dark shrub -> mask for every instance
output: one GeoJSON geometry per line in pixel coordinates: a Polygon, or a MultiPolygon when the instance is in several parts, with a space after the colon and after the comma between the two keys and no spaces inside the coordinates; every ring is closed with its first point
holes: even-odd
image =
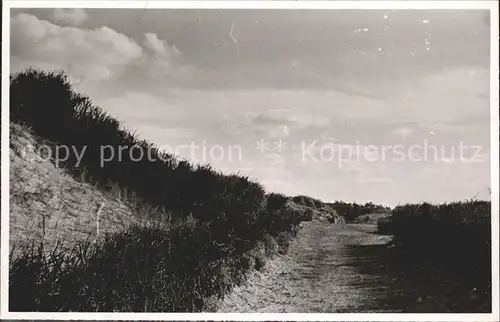
{"type": "Polygon", "coordinates": [[[392,219],[391,217],[385,217],[378,219],[377,224],[378,228],[378,232],[381,234],[387,234],[389,235],[394,233],[394,229],[392,219]]]}
{"type": "Polygon", "coordinates": [[[402,249],[408,262],[424,263],[431,266],[446,270],[449,273],[460,277],[463,284],[485,295],[486,300],[491,306],[491,203],[487,201],[471,201],[467,202],[457,202],[439,205],[433,205],[426,203],[420,204],[399,206],[394,209],[392,215],[392,221],[388,227],[383,223],[382,228],[389,230],[394,234],[393,242],[397,249],[402,249]]]}
{"type": "Polygon", "coordinates": [[[253,270],[255,267],[255,259],[252,252],[248,252],[244,254],[243,255],[241,258],[241,262],[242,268],[246,271],[253,270]]]}
{"type": "Polygon", "coordinates": [[[255,257],[255,269],[260,271],[261,270],[262,270],[266,263],[266,258],[264,254],[258,253],[255,257]]]}
{"type": "Polygon", "coordinates": [[[274,237],[269,234],[265,234],[262,239],[263,242],[265,246],[265,253],[267,256],[271,256],[275,255],[278,251],[279,246],[274,237]]]}

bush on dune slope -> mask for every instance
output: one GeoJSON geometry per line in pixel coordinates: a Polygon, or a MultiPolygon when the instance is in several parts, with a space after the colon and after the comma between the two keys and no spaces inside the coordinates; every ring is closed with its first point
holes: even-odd
{"type": "Polygon", "coordinates": [[[72,251],[43,249],[43,244],[29,244],[19,256],[10,262],[10,311],[193,311],[206,310],[207,298],[221,296],[242,279],[250,266],[245,264],[248,255],[263,264],[262,254],[275,254],[277,246],[283,252],[304,215],[286,207],[288,197],[278,194],[267,194],[261,185],[243,176],[222,174],[207,166],[195,166],[160,151],[152,144],[140,139],[122,128],[118,121],[91,103],[90,99],[74,91],[63,73],[50,73],[30,69],[11,77],[10,94],[11,122],[28,126],[39,136],[52,142],[53,148],[58,145],[66,145],[85,152],[79,166],[73,153],[63,165],[67,172],[100,188],[106,188],[109,184],[118,185],[125,195],[133,191],[142,203],[167,209],[176,223],[154,226],[134,226],[125,231],[108,235],[94,245],[83,240],[76,241],[72,251]],[[151,158],[138,158],[125,152],[120,159],[116,155],[102,164],[102,147],[116,151],[120,149],[128,151],[138,146],[150,154],[151,158]]]}
{"type": "Polygon", "coordinates": [[[394,235],[393,243],[397,250],[401,250],[405,257],[405,264],[415,266],[422,265],[439,269],[459,277],[462,284],[470,289],[472,294],[476,297],[485,299],[482,302],[491,304],[491,202],[472,200],[471,201],[459,202],[437,205],[427,203],[402,205],[395,208],[392,212],[392,216],[379,224],[379,231],[381,230],[394,235]]]}

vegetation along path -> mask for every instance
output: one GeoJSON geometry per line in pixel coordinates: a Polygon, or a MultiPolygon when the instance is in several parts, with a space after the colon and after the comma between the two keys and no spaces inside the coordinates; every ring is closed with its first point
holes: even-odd
{"type": "Polygon", "coordinates": [[[219,312],[271,312],[275,313],[354,312],[456,312],[463,303],[470,303],[467,291],[457,289],[461,283],[451,281],[438,272],[428,272],[424,269],[404,270],[399,259],[387,244],[392,236],[376,235],[376,226],[365,224],[331,224],[314,220],[304,224],[296,239],[292,242],[288,253],[280,256],[268,263],[262,272],[254,272],[244,285],[236,287],[219,305],[219,312]]]}

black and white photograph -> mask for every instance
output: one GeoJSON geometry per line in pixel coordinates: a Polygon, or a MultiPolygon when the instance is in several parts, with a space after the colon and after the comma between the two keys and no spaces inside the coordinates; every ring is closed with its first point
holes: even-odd
{"type": "Polygon", "coordinates": [[[417,313],[425,313],[426,321],[442,319],[436,313],[453,314],[458,321],[464,313],[475,313],[474,321],[498,321],[498,197],[499,192],[498,37],[498,3],[494,1],[451,1],[434,6],[423,1],[340,1],[320,1],[317,7],[307,1],[231,1],[232,5],[172,2],[134,1],[113,5],[96,1],[51,1],[7,1],[3,3],[2,72],[2,298],[2,319],[19,318],[25,313],[40,313],[25,318],[47,319],[47,314],[92,312],[124,314],[129,313],[201,313],[218,320],[256,313],[280,320],[297,320],[293,314],[322,313],[324,318],[355,320],[392,313],[419,319],[417,313]]]}

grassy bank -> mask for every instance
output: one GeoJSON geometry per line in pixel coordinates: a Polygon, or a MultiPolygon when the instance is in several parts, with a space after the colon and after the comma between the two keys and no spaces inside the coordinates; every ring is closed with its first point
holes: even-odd
{"type": "Polygon", "coordinates": [[[379,232],[394,234],[393,244],[404,254],[404,265],[414,266],[425,265],[445,271],[459,279],[461,283],[471,290],[471,298],[482,298],[485,303],[491,307],[491,203],[486,201],[469,201],[437,205],[432,205],[427,203],[399,206],[394,209],[390,220],[385,219],[379,222],[379,232]]]}
{"type": "Polygon", "coordinates": [[[107,235],[95,244],[84,241],[76,241],[73,249],[47,249],[42,243],[29,245],[10,263],[10,311],[175,311],[182,312],[206,309],[207,299],[221,296],[242,279],[248,270],[262,268],[267,257],[284,250],[306,215],[288,206],[289,198],[283,195],[267,193],[260,184],[245,176],[221,174],[208,166],[195,166],[174,156],[159,150],[154,144],[140,139],[126,130],[118,121],[93,104],[87,96],[74,92],[65,75],[34,70],[27,71],[11,76],[10,95],[11,122],[27,126],[38,136],[48,141],[53,152],[60,146],[67,146],[77,151],[84,151],[80,161],[73,152],[60,165],[78,181],[90,183],[98,189],[119,189],[121,196],[136,203],[138,207],[159,208],[168,213],[171,221],[153,226],[134,226],[125,231],[107,235]],[[148,152],[148,157],[140,157],[132,151],[148,152]],[[127,151],[127,153],[110,155],[109,151],[127,151]]]}
{"type": "Polygon", "coordinates": [[[178,227],[168,230],[161,227],[134,227],[122,232],[108,235],[96,245],[83,241],[78,241],[72,251],[54,250],[49,255],[34,245],[26,249],[21,257],[16,258],[11,264],[10,273],[10,311],[65,311],[134,312],[194,312],[204,310],[211,310],[212,301],[222,297],[236,284],[241,283],[245,278],[246,273],[254,269],[261,269],[269,256],[285,249],[296,230],[280,233],[275,238],[266,234],[263,240],[248,246],[248,250],[231,250],[227,245],[219,244],[211,237],[211,227],[194,220],[189,220],[178,227]]]}

